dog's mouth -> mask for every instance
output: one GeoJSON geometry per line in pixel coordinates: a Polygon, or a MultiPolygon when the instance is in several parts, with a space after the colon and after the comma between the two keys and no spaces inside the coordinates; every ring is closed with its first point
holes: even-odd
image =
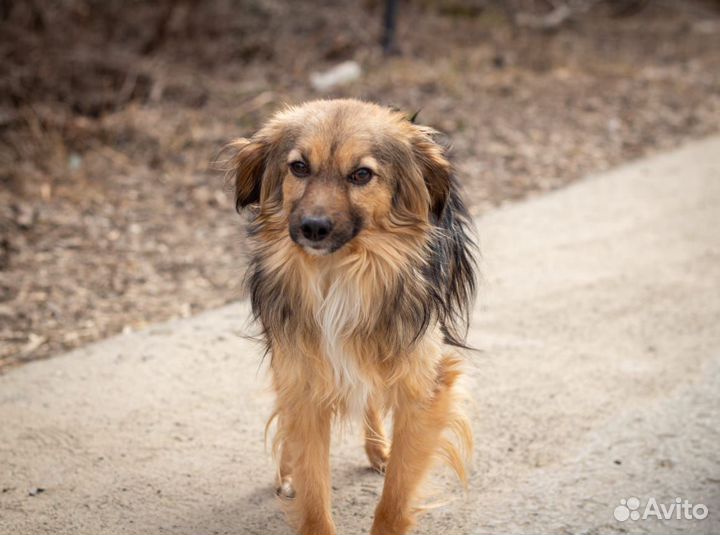
{"type": "Polygon", "coordinates": [[[302,248],[307,253],[314,256],[327,256],[339,250],[350,240],[348,239],[326,239],[319,242],[315,241],[309,240],[303,236],[299,235],[291,230],[290,235],[294,242],[302,248]]]}
{"type": "Polygon", "coordinates": [[[335,252],[328,247],[322,247],[315,245],[301,245],[302,248],[308,253],[313,256],[327,256],[335,252]]]}

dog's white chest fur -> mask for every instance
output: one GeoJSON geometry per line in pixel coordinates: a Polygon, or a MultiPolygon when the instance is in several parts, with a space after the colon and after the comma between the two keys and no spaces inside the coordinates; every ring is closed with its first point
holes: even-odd
{"type": "Polygon", "coordinates": [[[364,311],[357,287],[353,280],[339,276],[334,278],[324,292],[318,282],[316,286],[316,298],[315,317],[322,336],[321,347],[332,369],[335,386],[346,403],[348,411],[352,414],[362,414],[371,388],[368,380],[361,371],[357,356],[348,349],[346,342],[349,335],[362,319],[364,311]]]}

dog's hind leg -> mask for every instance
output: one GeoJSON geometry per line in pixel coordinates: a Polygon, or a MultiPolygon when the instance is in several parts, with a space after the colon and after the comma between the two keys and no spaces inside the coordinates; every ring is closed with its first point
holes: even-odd
{"type": "Polygon", "coordinates": [[[450,356],[443,356],[435,367],[436,373],[434,378],[420,373],[406,378],[398,388],[394,417],[394,425],[392,443],[382,496],[376,510],[371,533],[378,535],[404,534],[414,525],[415,512],[413,508],[420,484],[429,471],[434,460],[439,457],[446,461],[465,483],[466,477],[462,450],[469,451],[472,446],[472,437],[468,421],[456,406],[455,384],[460,374],[459,360],[450,356]],[[461,446],[460,451],[452,441],[443,436],[445,430],[455,433],[461,446]]]}
{"type": "Polygon", "coordinates": [[[277,495],[286,499],[293,499],[295,496],[295,491],[292,480],[292,466],[291,461],[292,457],[292,453],[289,447],[285,444],[281,445],[280,459],[278,469],[278,484],[276,490],[277,495]]]}
{"type": "Polygon", "coordinates": [[[382,411],[376,401],[369,397],[364,418],[364,431],[365,449],[367,456],[372,468],[384,475],[388,459],[388,442],[386,438],[382,417],[382,411]]]}

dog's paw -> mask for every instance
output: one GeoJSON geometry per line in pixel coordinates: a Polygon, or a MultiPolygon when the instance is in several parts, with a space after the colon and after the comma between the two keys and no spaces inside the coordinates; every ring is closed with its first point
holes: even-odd
{"type": "Polygon", "coordinates": [[[367,455],[372,469],[380,474],[385,474],[388,460],[389,457],[386,451],[382,448],[372,448],[367,451],[367,455]]]}
{"type": "Polygon", "coordinates": [[[286,499],[295,499],[295,490],[293,486],[291,476],[284,476],[281,482],[276,488],[276,495],[281,498],[286,499]]]}

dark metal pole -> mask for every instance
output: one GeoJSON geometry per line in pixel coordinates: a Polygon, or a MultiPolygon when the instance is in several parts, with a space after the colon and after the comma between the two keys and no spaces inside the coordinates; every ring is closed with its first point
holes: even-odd
{"type": "Polygon", "coordinates": [[[397,0],[386,0],[384,18],[384,32],[382,42],[383,52],[387,55],[394,53],[396,51],[395,40],[395,34],[397,18],[397,0]]]}

